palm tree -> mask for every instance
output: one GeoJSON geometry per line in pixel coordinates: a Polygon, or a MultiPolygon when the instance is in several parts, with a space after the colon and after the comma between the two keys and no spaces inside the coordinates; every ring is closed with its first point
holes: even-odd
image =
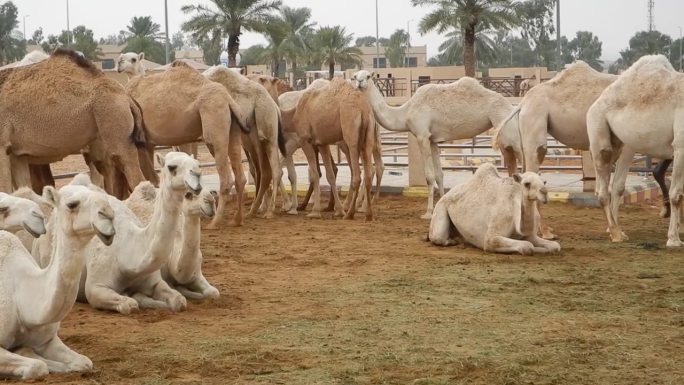
{"type": "Polygon", "coordinates": [[[385,46],[385,55],[389,61],[390,67],[395,68],[400,67],[404,67],[404,63],[409,43],[409,35],[404,29],[397,29],[390,37],[388,42],[385,46]]]}
{"type": "Polygon", "coordinates": [[[153,22],[151,16],[145,16],[143,17],[133,17],[130,23],[127,27],[127,31],[122,31],[127,37],[125,51],[130,52],[144,52],[146,57],[155,62],[161,62],[165,61],[165,52],[160,40],[159,42],[161,28],[159,24],[153,22]]]}
{"type": "Polygon", "coordinates": [[[344,27],[338,26],[330,27],[326,26],[318,29],[313,38],[313,42],[314,54],[318,62],[327,64],[329,68],[329,75],[331,80],[334,77],[335,65],[338,64],[346,65],[357,64],[361,62],[361,56],[362,52],[359,48],[349,46],[352,42],[353,38],[352,34],[347,35],[344,27]]]}
{"type": "Polygon", "coordinates": [[[283,3],[279,0],[211,0],[211,5],[186,5],[181,8],[183,12],[187,14],[194,13],[194,15],[181,26],[183,30],[191,33],[196,40],[200,41],[207,36],[215,36],[228,37],[229,67],[237,66],[236,56],[239,51],[240,37],[243,31],[250,31],[261,32],[270,15],[270,12],[278,9],[283,3]]]}
{"type": "Polygon", "coordinates": [[[278,78],[280,71],[280,64],[285,56],[285,38],[286,40],[288,26],[281,20],[275,18],[264,26],[264,35],[269,43],[265,50],[261,53],[260,62],[271,63],[272,67],[273,76],[278,78]]]}
{"type": "Polygon", "coordinates": [[[519,21],[514,10],[516,4],[511,0],[412,0],[413,6],[437,6],[437,8],[429,13],[420,21],[419,28],[422,34],[434,30],[441,34],[453,29],[462,32],[464,42],[463,47],[463,54],[466,76],[475,77],[475,55],[476,33],[480,28],[484,30],[493,29],[507,29],[518,24],[519,21]]]}
{"type": "MultiPolygon", "coordinates": [[[[463,43],[464,39],[462,33],[458,30],[453,30],[445,35],[446,38],[438,48],[440,53],[444,54],[444,59],[451,63],[463,64],[463,43]]],[[[494,63],[499,55],[499,48],[494,40],[484,31],[476,31],[475,51],[478,62],[490,65],[494,63]]]]}
{"type": "Polygon", "coordinates": [[[311,9],[306,7],[300,8],[293,8],[286,6],[280,10],[280,16],[286,28],[286,35],[283,41],[283,51],[290,63],[292,72],[295,73],[297,69],[297,62],[299,58],[303,58],[309,48],[305,37],[311,32],[316,23],[310,22],[311,14],[311,9]]]}

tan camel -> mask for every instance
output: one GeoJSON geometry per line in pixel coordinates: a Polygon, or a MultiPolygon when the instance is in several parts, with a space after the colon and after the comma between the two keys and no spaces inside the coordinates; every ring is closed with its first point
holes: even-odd
{"type": "Polygon", "coordinates": [[[530,90],[540,84],[540,80],[536,78],[536,75],[532,75],[532,77],[528,79],[523,80],[520,84],[520,94],[518,94],[522,97],[526,95],[530,90]]]}
{"type": "MultiPolygon", "coordinates": [[[[257,189],[257,193],[250,210],[250,216],[256,215],[263,201],[269,186],[272,182],[273,188],[278,188],[282,175],[282,169],[280,165],[279,146],[281,152],[285,153],[284,140],[281,123],[280,114],[277,103],[273,101],[265,89],[247,78],[225,67],[215,66],[203,72],[205,77],[224,86],[240,107],[247,118],[247,125],[251,128],[249,136],[245,135],[242,142],[253,169],[257,189]]],[[[266,203],[265,218],[273,218],[276,202],[276,196],[275,193],[266,203]]]]}
{"type": "Polygon", "coordinates": [[[222,86],[209,80],[188,65],[178,60],[167,70],[160,73],[132,77],[126,86],[128,94],[138,101],[144,112],[148,138],[148,151],[152,152],[155,145],[177,146],[202,138],[216,161],[216,168],[220,179],[219,200],[216,216],[209,226],[215,228],[223,216],[232,186],[235,185],[237,193],[237,208],[233,221],[238,224],[242,223],[245,178],[241,163],[241,147],[240,130],[249,133],[244,116],[239,106],[222,86]],[[231,129],[231,123],[236,123],[240,129],[231,129]]]}
{"type": "MultiPolygon", "coordinates": [[[[314,187],[314,207],[308,217],[320,217],[320,193],[318,167],[315,146],[321,151],[326,170],[326,177],[333,192],[335,203],[335,215],[343,214],[342,205],[336,188],[335,177],[332,167],[329,145],[344,141],[349,149],[350,157],[349,162],[352,169],[352,180],[350,188],[351,199],[350,206],[345,215],[345,219],[353,219],[361,181],[361,172],[359,164],[359,155],[363,160],[366,201],[370,202],[371,179],[371,159],[375,142],[373,114],[363,94],[354,88],[349,82],[336,78],[327,86],[317,89],[307,90],[301,97],[295,109],[281,111],[284,119],[290,119],[300,139],[309,164],[309,176],[314,187]]],[[[372,208],[370,203],[366,214],[366,220],[373,220],[372,208]]]]}
{"type": "Polygon", "coordinates": [[[525,255],[556,252],[560,251],[560,245],[556,242],[545,240],[537,236],[538,202],[546,203],[548,199],[545,184],[537,173],[527,172],[521,175],[515,174],[508,178],[501,178],[493,164],[485,163],[479,167],[470,180],[463,184],[456,186],[438,201],[430,224],[429,241],[441,246],[448,246],[459,242],[455,239],[460,237],[467,242],[487,252],[504,253],[517,253],[525,255]]]}
{"type": "Polygon", "coordinates": [[[107,143],[98,161],[113,164],[122,170],[131,189],[143,180],[136,145],[143,146],[145,141],[141,112],[135,102],[116,81],[109,79],[91,63],[74,51],[59,49],[47,60],[31,65],[0,71],[0,115],[3,122],[0,132],[0,142],[4,147],[0,154],[0,191],[10,191],[13,184],[18,187],[32,185],[29,164],[48,164],[62,159],[67,155],[80,153],[82,149],[95,143],[107,143]]]}
{"type": "Polygon", "coordinates": [[[513,109],[512,105],[499,93],[486,89],[473,78],[465,77],[451,84],[441,85],[428,84],[420,87],[406,103],[399,107],[389,107],[372,80],[374,74],[364,70],[355,73],[353,80],[357,88],[363,90],[373,110],[376,120],[388,131],[411,132],[418,140],[424,164],[428,188],[428,197],[427,212],[420,218],[427,219],[431,218],[434,202],[434,190],[436,182],[440,196],[444,195],[443,176],[440,159],[438,143],[453,140],[472,138],[503,122],[513,109]]]}
{"type": "Polygon", "coordinates": [[[246,77],[261,85],[266,89],[273,100],[277,103],[279,96],[287,92],[293,91],[293,88],[286,82],[278,78],[270,76],[264,75],[251,74],[246,77]]]}
{"type": "Polygon", "coordinates": [[[596,193],[607,218],[611,240],[618,243],[626,238],[619,227],[618,218],[619,199],[624,190],[629,167],[636,152],[661,159],[674,159],[672,179],[669,194],[670,204],[675,207],[671,210],[667,247],[684,247],[679,235],[680,220],[684,190],[684,109],[684,74],[677,73],[664,55],[649,55],[641,58],[607,87],[587,112],[587,131],[597,176],[596,193]],[[609,189],[611,168],[616,163],[612,184],[609,189]]]}

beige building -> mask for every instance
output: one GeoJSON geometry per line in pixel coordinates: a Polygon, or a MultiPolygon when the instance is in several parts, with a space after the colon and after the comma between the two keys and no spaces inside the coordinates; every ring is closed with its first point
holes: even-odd
{"type": "MultiPolygon", "coordinates": [[[[376,47],[360,47],[362,54],[362,68],[366,69],[375,68],[389,68],[389,61],[385,55],[385,47],[379,47],[379,58],[376,47]],[[378,58],[379,60],[379,66],[378,63],[378,58]]],[[[405,63],[404,67],[422,67],[427,66],[427,46],[421,46],[409,47],[408,51],[405,58],[405,63]]]]}

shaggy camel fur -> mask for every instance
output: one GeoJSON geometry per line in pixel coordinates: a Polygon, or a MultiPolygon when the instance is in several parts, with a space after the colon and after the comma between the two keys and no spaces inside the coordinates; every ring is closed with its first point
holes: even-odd
{"type": "Polygon", "coordinates": [[[537,236],[537,203],[547,203],[547,192],[544,183],[536,173],[528,172],[503,179],[499,176],[494,165],[487,163],[480,166],[468,182],[455,187],[438,201],[430,225],[429,240],[437,245],[446,246],[458,243],[455,238],[459,237],[467,242],[487,252],[504,253],[517,253],[527,255],[560,251],[560,245],[556,242],[545,240],[537,236]]]}
{"type": "MultiPolygon", "coordinates": [[[[205,71],[204,76],[208,79],[222,85],[236,101],[247,118],[247,125],[251,128],[249,136],[243,136],[243,146],[255,173],[255,181],[257,189],[256,198],[253,202],[249,214],[254,217],[260,207],[270,184],[275,188],[279,186],[282,175],[282,169],[280,165],[279,148],[285,154],[284,141],[280,116],[278,105],[269,96],[265,89],[247,78],[225,67],[215,66],[205,71]]],[[[276,197],[274,193],[272,197],[266,204],[265,218],[273,218],[276,202],[276,197]]]]}
{"type": "MultiPolygon", "coordinates": [[[[547,152],[547,136],[551,135],[566,146],[585,151],[589,151],[589,139],[587,134],[586,115],[589,108],[607,87],[619,77],[609,74],[599,73],[584,62],[578,60],[549,81],[537,86],[524,97],[510,117],[513,120],[517,115],[519,132],[514,125],[508,125],[502,129],[498,130],[493,141],[494,148],[502,152],[510,175],[517,173],[517,162],[523,162],[523,171],[538,172],[547,152]]],[[[669,217],[670,210],[669,199],[665,182],[665,173],[672,160],[662,160],[652,172],[664,195],[662,217],[669,217]]]]}
{"type": "Polygon", "coordinates": [[[114,223],[119,234],[111,247],[105,248],[92,241],[86,249],[86,268],[81,277],[81,289],[79,293],[79,301],[86,301],[95,308],[116,311],[125,315],[139,308],[151,308],[166,309],[176,312],[186,309],[187,304],[185,298],[177,291],[171,288],[162,278],[160,269],[168,262],[174,248],[176,229],[180,226],[178,222],[184,195],[188,190],[198,195],[201,190],[199,162],[185,153],[169,152],[164,157],[157,155],[157,161],[162,166],[159,193],[154,204],[154,213],[148,225],[144,226],[131,210],[122,202],[110,195],[109,202],[116,214],[114,223]]]}
{"type": "Polygon", "coordinates": [[[91,63],[72,50],[57,49],[49,59],[31,65],[0,71],[0,116],[4,122],[0,131],[0,142],[4,147],[0,154],[0,191],[11,191],[13,182],[16,187],[32,185],[29,164],[47,164],[60,160],[69,154],[77,154],[83,149],[95,143],[107,143],[96,163],[110,162],[122,170],[131,188],[143,180],[140,163],[135,145],[144,145],[145,140],[141,112],[135,102],[116,81],[109,79],[91,63]]]}
{"type": "MultiPolygon", "coordinates": [[[[314,207],[308,217],[320,217],[320,194],[318,164],[315,147],[320,149],[326,169],[326,176],[334,196],[336,215],[343,215],[342,205],[336,187],[329,146],[343,140],[349,149],[349,162],[352,169],[352,182],[350,188],[351,199],[349,208],[345,215],[345,219],[353,219],[361,181],[361,172],[359,164],[359,154],[363,160],[365,190],[366,200],[370,202],[371,176],[371,158],[375,144],[374,123],[372,112],[362,93],[355,89],[350,83],[340,79],[335,79],[327,86],[317,89],[306,90],[301,97],[296,108],[282,112],[284,119],[291,119],[309,164],[309,176],[314,187],[314,207]]],[[[372,220],[372,207],[369,203],[366,215],[366,220],[372,220]]]]}
{"type": "MultiPolygon", "coordinates": [[[[294,152],[300,147],[300,140],[290,120],[283,119],[284,132],[286,153],[284,157],[283,162],[288,171],[288,178],[291,184],[291,200],[287,200],[287,195],[282,184],[280,190],[283,197],[283,205],[289,214],[297,214],[298,210],[305,210],[309,200],[313,192],[313,185],[310,184],[303,202],[298,207],[297,186],[297,179],[293,156],[294,152]]],[[[376,137],[375,146],[373,150],[373,158],[375,167],[376,185],[376,191],[373,197],[374,202],[379,195],[380,187],[384,168],[381,150],[381,143],[379,135],[379,128],[376,122],[374,129],[376,137]]],[[[289,110],[295,108],[301,96],[306,90],[287,92],[279,96],[278,103],[282,110],[289,110]]],[[[327,79],[317,79],[308,86],[307,89],[316,89],[324,87],[330,83],[327,79]]],[[[343,141],[336,144],[344,153],[349,162],[349,150],[343,141]]],[[[365,212],[367,204],[365,199],[365,195],[361,194],[359,201],[362,206],[360,211],[365,212]]],[[[330,196],[328,211],[334,210],[334,198],[332,190],[330,196]]],[[[351,194],[348,194],[344,205],[345,210],[348,210],[351,194]]],[[[337,167],[331,158],[334,175],[337,176],[337,167]]],[[[362,182],[361,189],[365,188],[362,182]]],[[[319,169],[319,176],[322,174],[319,169]]]]}
{"type": "MultiPolygon", "coordinates": [[[[178,219],[181,223],[174,236],[174,249],[166,265],[161,268],[162,278],[175,289],[189,299],[219,298],[219,292],[216,288],[210,285],[202,273],[202,266],[203,256],[200,249],[201,217],[212,218],[215,212],[215,205],[214,192],[204,188],[198,196],[188,191],[184,197],[182,209],[182,213],[178,219]]],[[[141,183],[134,191],[125,203],[140,219],[143,224],[148,224],[153,214],[154,202],[158,192],[151,183],[141,183]]]]}
{"type": "Polygon", "coordinates": [[[627,173],[635,152],[661,159],[674,159],[672,179],[669,193],[670,205],[675,207],[671,211],[667,246],[672,247],[684,246],[679,237],[679,231],[684,179],[684,118],[684,74],[676,72],[667,59],[661,55],[642,57],[605,89],[587,112],[587,131],[597,176],[596,193],[607,217],[612,241],[619,242],[626,239],[618,224],[619,199],[624,192],[627,173]],[[616,163],[612,184],[609,190],[611,167],[616,163]]]}
{"type": "Polygon", "coordinates": [[[79,278],[84,262],[84,248],[96,234],[105,244],[111,244],[114,237],[113,212],[104,195],[81,186],[67,185],[58,192],[49,186],[45,188],[45,197],[55,205],[55,211],[47,227],[52,229],[53,245],[48,266],[42,270],[16,237],[6,232],[0,232],[0,377],[17,377],[23,379],[33,379],[45,376],[50,372],[61,372],[84,371],[92,369],[92,363],[90,359],[69,349],[58,337],[60,323],[73,307],[78,292],[79,278]]]}
{"type": "MultiPolygon", "coordinates": [[[[238,105],[223,86],[209,80],[183,62],[175,61],[171,68],[161,73],[132,77],[126,86],[127,92],[139,102],[145,114],[149,148],[151,154],[154,145],[176,146],[195,141],[201,137],[215,160],[217,172],[220,178],[219,199],[217,214],[209,227],[216,227],[223,216],[232,186],[235,185],[237,193],[237,208],[233,221],[238,224],[242,223],[243,214],[242,210],[246,180],[241,163],[241,145],[240,130],[249,133],[243,113],[238,105]],[[231,123],[236,123],[240,129],[231,129],[231,123]]],[[[123,66],[118,71],[123,71],[123,66]]]]}
{"type": "Polygon", "coordinates": [[[406,103],[399,107],[389,107],[372,80],[374,74],[364,70],[356,73],[353,78],[357,88],[363,90],[371,105],[376,119],[386,130],[412,133],[418,141],[423,159],[428,188],[427,212],[420,218],[427,219],[431,218],[434,201],[434,190],[436,182],[440,195],[444,194],[443,178],[438,143],[453,140],[471,138],[493,127],[499,126],[513,110],[511,104],[501,95],[485,88],[472,78],[465,77],[452,84],[440,85],[429,84],[420,87],[406,103]]]}

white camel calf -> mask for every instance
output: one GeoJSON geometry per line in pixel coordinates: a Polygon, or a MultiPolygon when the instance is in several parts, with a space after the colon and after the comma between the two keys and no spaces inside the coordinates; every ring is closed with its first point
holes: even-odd
{"type": "Polygon", "coordinates": [[[430,225],[429,240],[436,245],[445,246],[456,244],[458,237],[487,252],[531,254],[556,252],[560,251],[560,245],[556,242],[545,240],[536,235],[538,217],[537,210],[537,202],[547,203],[547,190],[538,174],[530,172],[506,178],[500,177],[494,165],[487,163],[480,166],[469,181],[453,188],[437,202],[430,225]]]}

